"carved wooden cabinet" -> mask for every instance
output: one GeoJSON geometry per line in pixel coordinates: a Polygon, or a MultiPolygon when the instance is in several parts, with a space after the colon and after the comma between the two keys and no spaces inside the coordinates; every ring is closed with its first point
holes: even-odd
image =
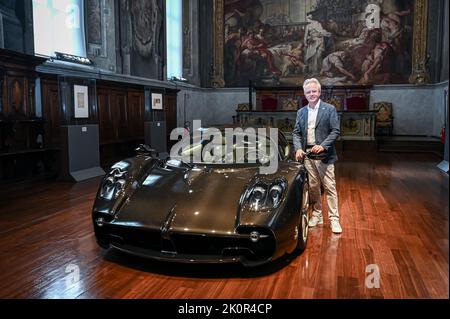
{"type": "Polygon", "coordinates": [[[376,115],[377,111],[369,110],[361,110],[359,111],[344,111],[338,112],[340,118],[341,128],[341,139],[346,140],[373,141],[375,140],[375,135],[376,115]]]}
{"type": "Polygon", "coordinates": [[[35,117],[36,113],[35,104],[35,81],[37,77],[35,67],[45,61],[45,59],[3,49],[0,49],[0,118],[21,119],[27,119],[35,117]]]}
{"type": "Polygon", "coordinates": [[[37,112],[35,97],[35,83],[37,76],[35,67],[45,61],[45,59],[3,49],[0,49],[0,180],[12,180],[40,175],[47,173],[49,157],[45,131],[45,124],[47,119],[37,112]]]}

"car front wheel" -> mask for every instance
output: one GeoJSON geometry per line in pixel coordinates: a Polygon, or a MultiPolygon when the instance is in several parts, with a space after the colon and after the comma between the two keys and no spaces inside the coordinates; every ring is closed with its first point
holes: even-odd
{"type": "Polygon", "coordinates": [[[300,217],[298,228],[297,249],[299,251],[303,251],[306,247],[307,243],[309,226],[308,227],[309,219],[309,185],[307,180],[306,180],[303,187],[302,197],[302,201],[300,217]]]}

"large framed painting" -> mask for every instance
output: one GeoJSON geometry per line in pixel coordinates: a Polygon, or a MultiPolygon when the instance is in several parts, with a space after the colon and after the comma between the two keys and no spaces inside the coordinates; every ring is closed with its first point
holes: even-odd
{"type": "Polygon", "coordinates": [[[251,80],[255,85],[284,86],[299,86],[305,78],[316,77],[325,85],[357,85],[423,83],[427,82],[426,61],[427,0],[244,0],[214,0],[215,23],[214,28],[214,72],[212,80],[213,87],[246,87],[251,80]]]}

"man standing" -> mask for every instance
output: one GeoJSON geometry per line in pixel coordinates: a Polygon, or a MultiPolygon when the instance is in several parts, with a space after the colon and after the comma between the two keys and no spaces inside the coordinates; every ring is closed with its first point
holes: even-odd
{"type": "Polygon", "coordinates": [[[321,184],[326,193],[328,208],[328,212],[332,233],[341,233],[342,229],[339,222],[338,201],[335,178],[334,167],[334,163],[337,159],[336,151],[334,144],[340,133],[340,128],[338,116],[335,107],[320,100],[321,90],[321,84],[316,78],[306,79],[303,86],[305,96],[308,101],[308,106],[300,109],[297,113],[296,123],[293,132],[293,141],[296,152],[295,156],[297,160],[301,160],[307,152],[318,154],[322,152],[326,152],[326,158],[323,160],[316,160],[305,157],[304,162],[308,172],[310,192],[310,200],[313,207],[312,219],[308,222],[310,227],[314,227],[319,224],[323,224],[321,190],[321,184]]]}

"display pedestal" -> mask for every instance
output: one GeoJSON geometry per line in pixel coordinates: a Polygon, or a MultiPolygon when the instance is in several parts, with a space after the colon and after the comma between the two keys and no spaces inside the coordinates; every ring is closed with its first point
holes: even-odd
{"type": "Polygon", "coordinates": [[[168,156],[167,150],[166,121],[150,121],[145,123],[145,144],[149,145],[153,149],[155,149],[158,153],[158,158],[164,158],[168,156]]]}
{"type": "Polygon", "coordinates": [[[448,174],[449,172],[449,162],[444,160],[445,161],[440,162],[437,166],[439,169],[448,174]]]}
{"type": "Polygon", "coordinates": [[[105,174],[104,170],[100,167],[99,144],[99,140],[98,125],[94,124],[90,124],[88,125],[72,125],[62,126],[63,149],[62,150],[62,175],[64,179],[78,182],[105,174]]]}

